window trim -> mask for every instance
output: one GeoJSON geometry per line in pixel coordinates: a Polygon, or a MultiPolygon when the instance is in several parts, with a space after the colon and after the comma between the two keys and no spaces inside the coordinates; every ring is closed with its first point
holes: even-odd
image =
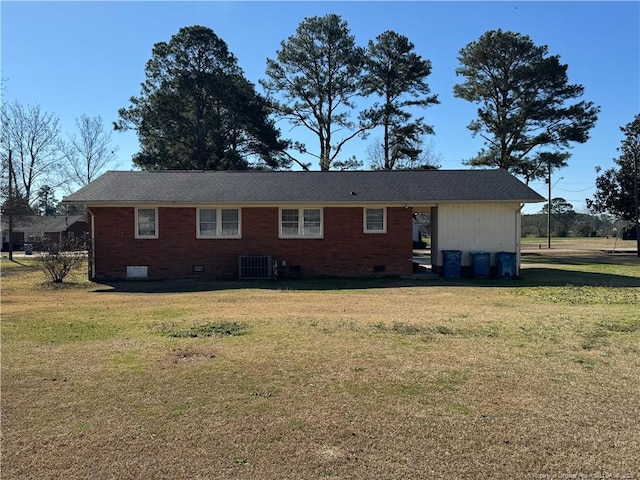
{"type": "Polygon", "coordinates": [[[242,238],[242,209],[239,207],[196,207],[196,219],[195,226],[197,239],[238,239],[242,238]],[[236,210],[238,213],[238,233],[233,235],[226,235],[222,233],[222,210],[236,210]],[[214,235],[202,234],[200,228],[200,212],[203,210],[216,210],[216,231],[214,235]]]}
{"type": "Polygon", "coordinates": [[[387,233],[387,207],[363,207],[363,232],[367,234],[383,234],[387,233]],[[367,215],[369,210],[383,210],[383,227],[381,230],[375,229],[367,229],[368,222],[367,221],[368,217],[367,215]]]}
{"type": "Polygon", "coordinates": [[[278,214],[278,222],[279,238],[286,239],[320,239],[324,238],[324,212],[322,207],[310,206],[304,207],[280,207],[278,214]],[[310,234],[306,235],[301,232],[304,224],[304,210],[317,210],[320,214],[320,232],[316,234],[310,234]],[[283,223],[282,216],[284,210],[298,210],[298,233],[294,235],[292,234],[284,234],[282,226],[283,223]]]}
{"type": "Polygon", "coordinates": [[[135,217],[134,230],[136,239],[159,239],[159,214],[158,207],[135,207],[135,217]],[[139,210],[154,210],[154,235],[143,235],[139,233],[139,210]]]}

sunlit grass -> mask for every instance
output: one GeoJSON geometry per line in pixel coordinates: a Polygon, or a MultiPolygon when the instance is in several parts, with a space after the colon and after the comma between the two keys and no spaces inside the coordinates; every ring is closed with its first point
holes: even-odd
{"type": "Polygon", "coordinates": [[[2,478],[163,478],[266,479],[363,478],[530,478],[534,474],[637,474],[640,447],[637,373],[640,366],[640,324],[638,320],[639,267],[632,265],[557,262],[524,269],[520,281],[457,279],[320,280],[253,283],[197,283],[174,291],[154,282],[146,289],[89,283],[79,275],[68,285],[48,286],[42,273],[28,264],[2,264],[2,478]]]}
{"type": "MultiPolygon", "coordinates": [[[[570,248],[596,250],[630,249],[634,249],[638,246],[635,240],[624,240],[620,238],[612,237],[551,237],[551,249],[565,249],[570,248]]],[[[535,249],[539,247],[546,250],[548,238],[544,237],[527,237],[521,239],[522,248],[531,249],[535,249]]]]}

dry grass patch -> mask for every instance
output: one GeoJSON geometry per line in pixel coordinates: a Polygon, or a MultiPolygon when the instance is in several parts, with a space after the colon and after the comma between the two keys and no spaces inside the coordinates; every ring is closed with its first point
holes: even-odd
{"type": "MultiPolygon", "coordinates": [[[[632,478],[640,469],[637,371],[640,366],[640,328],[637,321],[638,272],[623,266],[609,270],[603,278],[616,277],[619,287],[547,284],[557,266],[519,282],[439,281],[344,283],[232,284],[203,291],[145,293],[80,282],[68,288],[43,288],[38,272],[27,269],[3,270],[2,323],[2,478],[236,479],[393,478],[534,478],[537,474],[556,475],[609,473],[632,478]]],[[[597,271],[588,272],[592,283],[597,271]]]]}

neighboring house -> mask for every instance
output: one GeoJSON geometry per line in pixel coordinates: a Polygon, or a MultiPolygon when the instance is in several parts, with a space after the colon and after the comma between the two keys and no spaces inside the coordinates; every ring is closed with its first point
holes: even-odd
{"type": "MultiPolygon", "coordinates": [[[[74,216],[28,216],[15,219],[12,231],[12,242],[15,250],[21,250],[25,243],[32,244],[36,249],[46,242],[53,242],[55,243],[69,240],[86,238],[89,230],[85,215],[76,215],[74,216]]],[[[4,218],[1,223],[2,233],[2,251],[9,251],[8,225],[8,221],[4,218]]]]}
{"type": "Polygon", "coordinates": [[[335,171],[323,172],[223,171],[180,171],[108,172],[62,201],[68,203],[85,204],[93,243],[90,274],[95,279],[155,278],[254,278],[274,275],[349,276],[411,275],[412,270],[413,213],[431,213],[432,265],[437,272],[442,266],[441,250],[454,249],[463,250],[462,265],[469,265],[468,250],[517,252],[519,265],[520,211],[524,203],[545,201],[542,197],[504,170],[425,170],[421,171],[335,171]]]}

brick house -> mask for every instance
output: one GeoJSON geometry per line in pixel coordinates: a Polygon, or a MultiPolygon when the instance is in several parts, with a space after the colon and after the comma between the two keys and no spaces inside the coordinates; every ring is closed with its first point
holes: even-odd
{"type": "MultiPolygon", "coordinates": [[[[442,263],[441,249],[519,251],[520,233],[520,210],[524,203],[544,201],[542,197],[504,170],[427,170],[422,171],[348,171],[340,172],[208,171],[108,172],[63,200],[86,205],[93,244],[90,274],[93,279],[157,278],[254,278],[274,275],[349,276],[410,275],[412,270],[413,213],[430,213],[432,218],[432,265],[437,270],[442,263]]],[[[461,262],[468,264],[466,255],[461,262]]]]}
{"type": "MultiPolygon", "coordinates": [[[[34,249],[39,250],[45,243],[50,242],[54,243],[77,239],[84,239],[87,235],[89,230],[85,215],[73,215],[69,216],[61,215],[55,216],[25,216],[14,220],[12,235],[13,250],[22,250],[25,243],[33,245],[34,249]]],[[[4,218],[1,223],[2,225],[2,251],[9,251],[8,225],[8,221],[4,218]]]]}

